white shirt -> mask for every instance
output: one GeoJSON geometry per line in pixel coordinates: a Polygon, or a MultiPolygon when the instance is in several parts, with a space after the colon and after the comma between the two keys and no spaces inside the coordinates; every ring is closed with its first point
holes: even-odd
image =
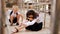
{"type": "Polygon", "coordinates": [[[34,19],[34,20],[30,22],[31,21],[26,20],[25,22],[22,23],[25,24],[26,26],[33,25],[36,21],[38,19],[34,19]]]}
{"type": "Polygon", "coordinates": [[[10,15],[16,17],[16,13],[21,14],[17,11],[14,15],[14,12],[10,15]]]}
{"type": "MultiPolygon", "coordinates": [[[[8,19],[10,19],[10,14],[12,10],[8,10],[8,12],[6,14],[8,19]]],[[[15,15],[13,11],[12,15],[15,17],[16,17],[16,13],[15,15]]],[[[19,12],[20,10],[16,12],[19,14],[21,13],[19,12]]]]}
{"type": "Polygon", "coordinates": [[[10,14],[12,10],[9,9],[6,13],[8,19],[10,19],[10,14]]]}
{"type": "Polygon", "coordinates": [[[25,24],[27,26],[32,25],[36,22],[39,23],[44,21],[44,13],[40,13],[39,16],[40,17],[38,17],[32,21],[31,22],[27,20],[24,20],[26,21],[22,23],[25,24]]]}
{"type": "Polygon", "coordinates": [[[37,23],[44,22],[44,14],[46,14],[41,12],[39,15],[39,17],[37,17],[37,23]]]}

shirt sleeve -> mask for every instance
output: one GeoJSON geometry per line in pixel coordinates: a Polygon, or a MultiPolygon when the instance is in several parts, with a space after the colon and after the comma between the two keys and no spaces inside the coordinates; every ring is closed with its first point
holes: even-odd
{"type": "Polygon", "coordinates": [[[26,26],[33,25],[36,21],[36,20],[35,18],[32,22],[28,21],[24,23],[26,26]]]}
{"type": "Polygon", "coordinates": [[[37,18],[37,23],[44,22],[44,13],[40,13],[39,16],[38,18],[37,16],[38,20],[37,18]]]}

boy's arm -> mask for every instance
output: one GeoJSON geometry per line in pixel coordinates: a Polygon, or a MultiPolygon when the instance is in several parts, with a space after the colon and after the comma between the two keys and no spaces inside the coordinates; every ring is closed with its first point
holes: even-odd
{"type": "Polygon", "coordinates": [[[22,26],[16,27],[18,30],[24,29],[22,28],[28,27],[24,24],[20,25],[22,26]]]}

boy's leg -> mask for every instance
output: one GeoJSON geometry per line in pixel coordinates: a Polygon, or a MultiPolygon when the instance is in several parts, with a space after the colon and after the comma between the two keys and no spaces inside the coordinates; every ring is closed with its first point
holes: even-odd
{"type": "Polygon", "coordinates": [[[11,23],[10,21],[11,24],[9,25],[13,25],[13,18],[15,17],[11,16],[10,17],[10,18],[11,23]]]}
{"type": "Polygon", "coordinates": [[[20,21],[23,21],[23,16],[19,14],[17,16],[17,24],[22,24],[20,23],[19,22],[20,16],[22,20],[20,21]]]}
{"type": "Polygon", "coordinates": [[[18,25],[20,24],[17,22],[17,17],[14,17],[13,22],[14,24],[15,22],[17,26],[18,25]]]}
{"type": "Polygon", "coordinates": [[[17,15],[17,24],[18,26],[19,22],[20,15],[17,15]]]}
{"type": "Polygon", "coordinates": [[[34,23],[36,24],[26,27],[27,30],[36,31],[38,31],[42,29],[42,23],[37,24],[39,23],[34,23]]]}

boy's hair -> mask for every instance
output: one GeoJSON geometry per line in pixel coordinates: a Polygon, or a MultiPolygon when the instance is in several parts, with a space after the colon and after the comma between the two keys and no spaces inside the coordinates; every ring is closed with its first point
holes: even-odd
{"type": "Polygon", "coordinates": [[[37,18],[37,16],[40,16],[33,10],[29,10],[26,14],[27,19],[30,15],[33,15],[33,19],[37,18]]]}
{"type": "Polygon", "coordinates": [[[20,8],[16,5],[13,5],[12,8],[13,10],[14,8],[18,9],[20,8]]]}

